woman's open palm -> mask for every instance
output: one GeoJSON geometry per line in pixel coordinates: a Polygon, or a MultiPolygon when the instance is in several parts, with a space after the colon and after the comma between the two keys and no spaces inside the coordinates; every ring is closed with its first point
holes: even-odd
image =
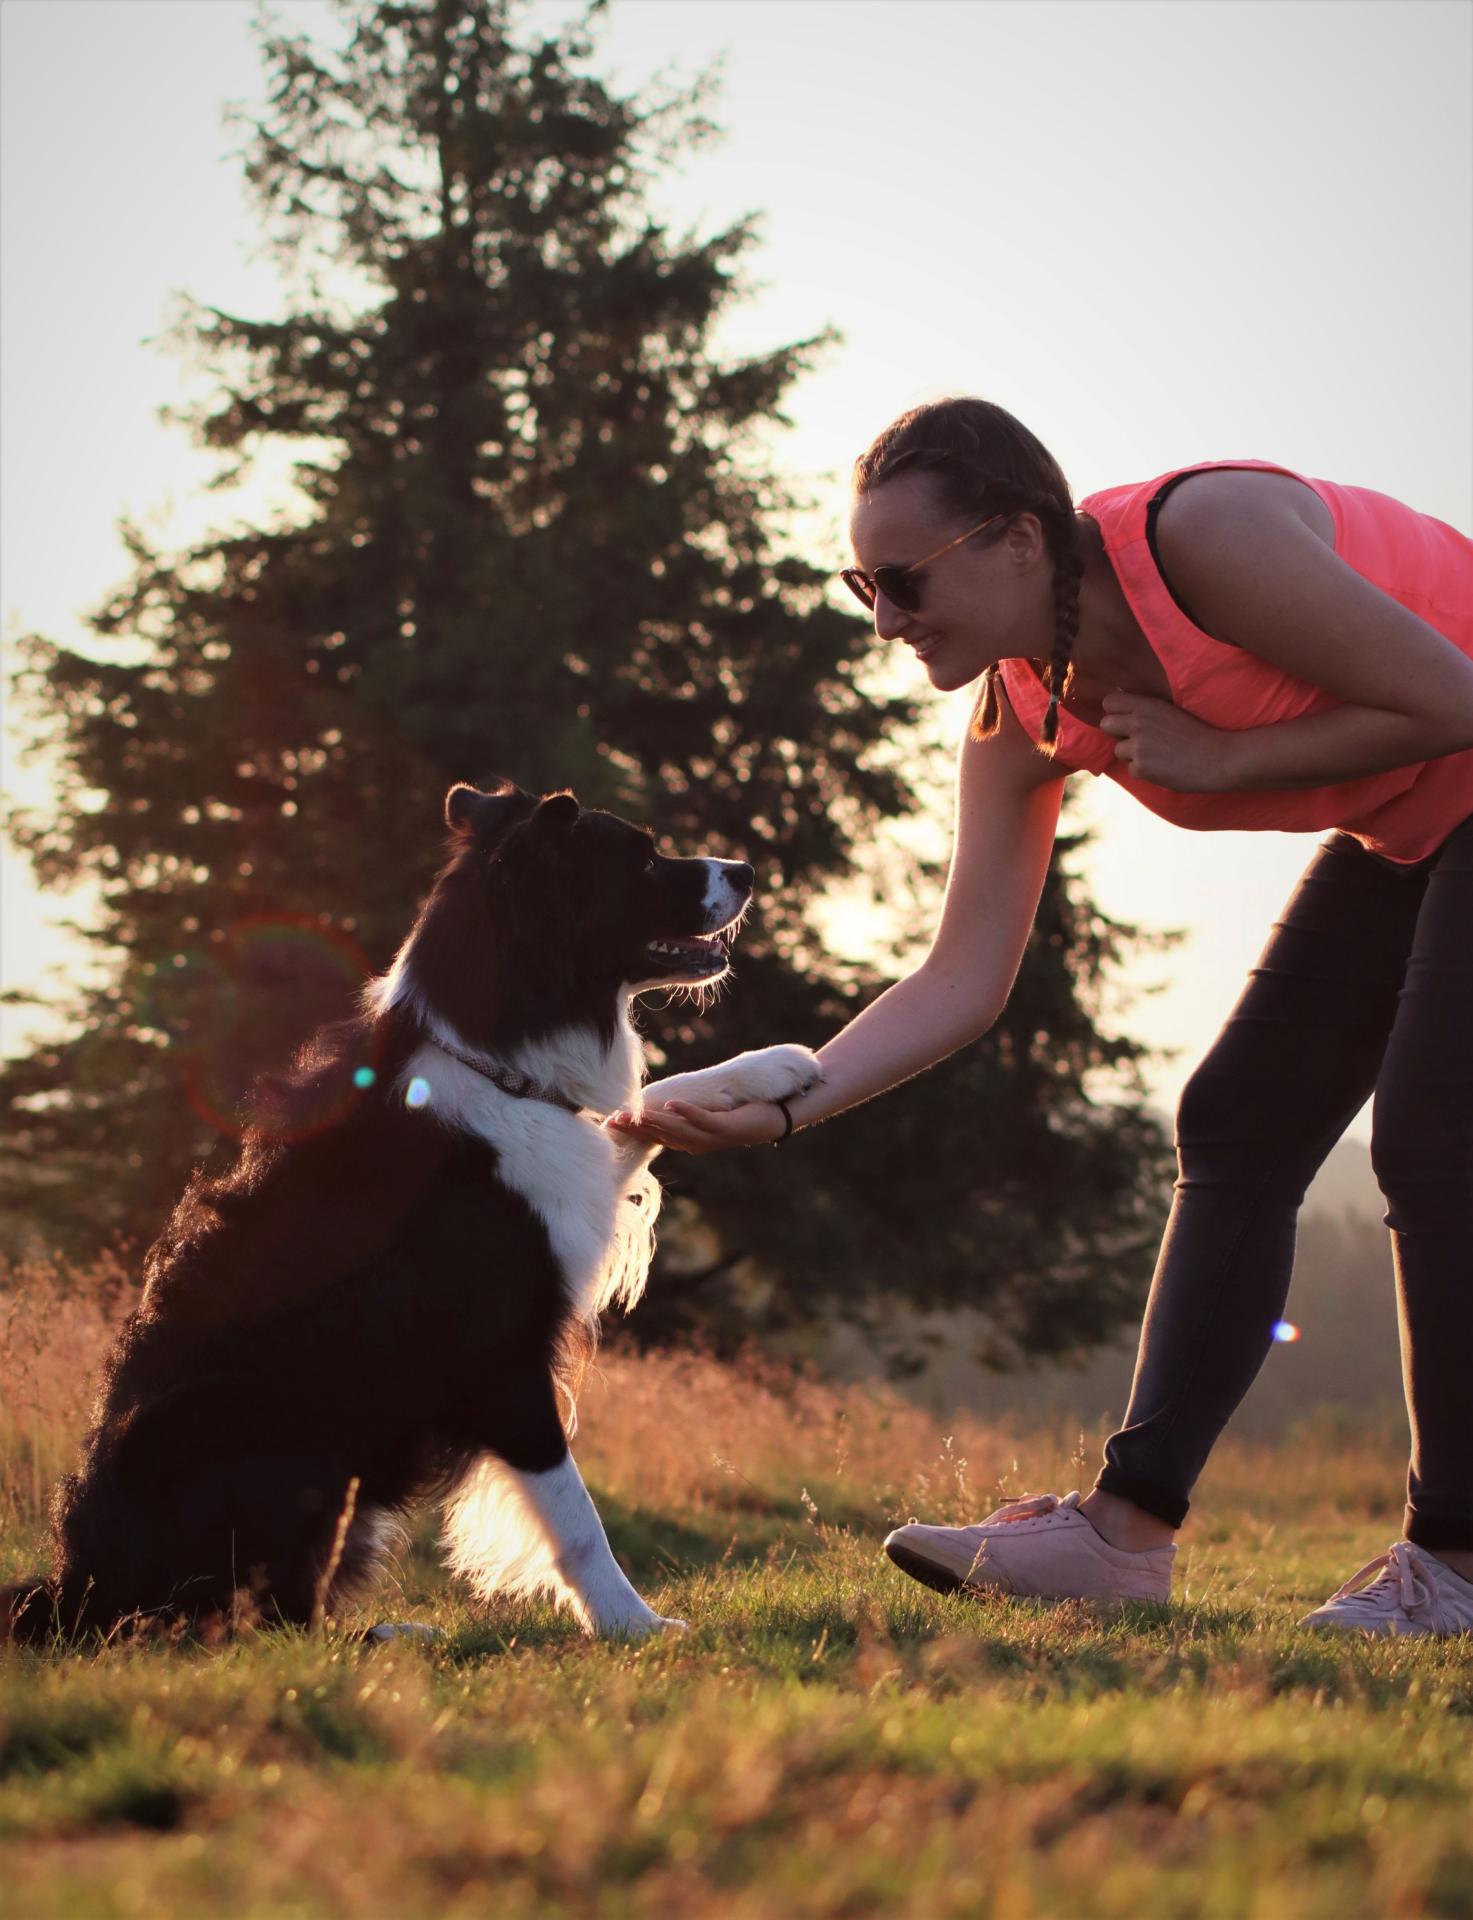
{"type": "Polygon", "coordinates": [[[696,1154],[708,1153],[723,1148],[774,1142],[782,1136],[785,1124],[781,1110],[771,1101],[754,1102],[723,1111],[676,1101],[665,1105],[647,1105],[637,1116],[626,1111],[610,1115],[605,1124],[606,1130],[619,1139],[696,1154]]]}

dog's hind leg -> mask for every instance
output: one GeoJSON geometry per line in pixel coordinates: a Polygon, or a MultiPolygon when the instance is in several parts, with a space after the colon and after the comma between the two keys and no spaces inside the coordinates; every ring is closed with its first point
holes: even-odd
{"type": "Polygon", "coordinates": [[[380,1622],[369,1628],[362,1630],[358,1637],[363,1643],[375,1645],[391,1644],[397,1641],[412,1641],[426,1645],[438,1643],[444,1639],[443,1630],[428,1624],[413,1622],[380,1622]]]}

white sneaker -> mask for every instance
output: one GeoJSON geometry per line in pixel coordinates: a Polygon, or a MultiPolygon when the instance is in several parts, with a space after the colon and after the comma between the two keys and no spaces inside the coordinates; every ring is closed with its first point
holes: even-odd
{"type": "Polygon", "coordinates": [[[1320,1629],[1359,1631],[1370,1635],[1455,1635],[1473,1632],[1473,1586],[1425,1549],[1403,1539],[1359,1570],[1326,1603],[1303,1618],[1299,1625],[1320,1629]]]}
{"type": "Polygon", "coordinates": [[[951,1528],[911,1524],[895,1529],[884,1541],[884,1551],[905,1573],[942,1592],[965,1588],[1055,1599],[1092,1598],[1160,1601],[1169,1599],[1175,1543],[1133,1553],[1107,1543],[1080,1509],[1080,1494],[1076,1491],[1063,1496],[1039,1495],[1005,1505],[978,1525],[951,1528]]]}

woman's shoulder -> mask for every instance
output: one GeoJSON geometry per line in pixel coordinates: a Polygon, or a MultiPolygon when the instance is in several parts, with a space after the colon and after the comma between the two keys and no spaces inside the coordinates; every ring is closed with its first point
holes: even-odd
{"type": "Polygon", "coordinates": [[[1294,515],[1332,546],[1335,534],[1333,515],[1321,491],[1325,485],[1273,461],[1240,458],[1188,464],[1149,478],[1099,490],[1080,501],[1080,510],[1100,522],[1108,522],[1119,537],[1143,536],[1148,528],[1153,539],[1209,530],[1226,515],[1274,518],[1294,515]]]}
{"type": "Polygon", "coordinates": [[[1186,470],[1176,477],[1161,502],[1153,526],[1164,557],[1193,550],[1201,541],[1213,539],[1223,525],[1296,519],[1332,549],[1335,544],[1335,521],[1328,505],[1310,480],[1282,468],[1265,465],[1253,468],[1226,465],[1186,470]]]}

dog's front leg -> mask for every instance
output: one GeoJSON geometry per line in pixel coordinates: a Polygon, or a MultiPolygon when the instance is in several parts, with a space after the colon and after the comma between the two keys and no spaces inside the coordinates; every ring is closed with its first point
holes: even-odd
{"type": "Polygon", "coordinates": [[[685,1622],[659,1617],[643,1600],[614,1560],[601,1520],[570,1453],[555,1466],[541,1471],[518,1470],[491,1453],[480,1457],[452,1498],[446,1532],[452,1566],[469,1577],[481,1595],[547,1593],[571,1606],[587,1631],[608,1637],[641,1638],[664,1629],[684,1630],[685,1622]]]}
{"type": "Polygon", "coordinates": [[[640,1638],[663,1629],[684,1630],[685,1622],[661,1617],[647,1605],[615,1561],[600,1517],[570,1453],[559,1466],[543,1473],[516,1475],[524,1496],[536,1512],[548,1537],[560,1579],[589,1630],[601,1635],[640,1638]]]}

